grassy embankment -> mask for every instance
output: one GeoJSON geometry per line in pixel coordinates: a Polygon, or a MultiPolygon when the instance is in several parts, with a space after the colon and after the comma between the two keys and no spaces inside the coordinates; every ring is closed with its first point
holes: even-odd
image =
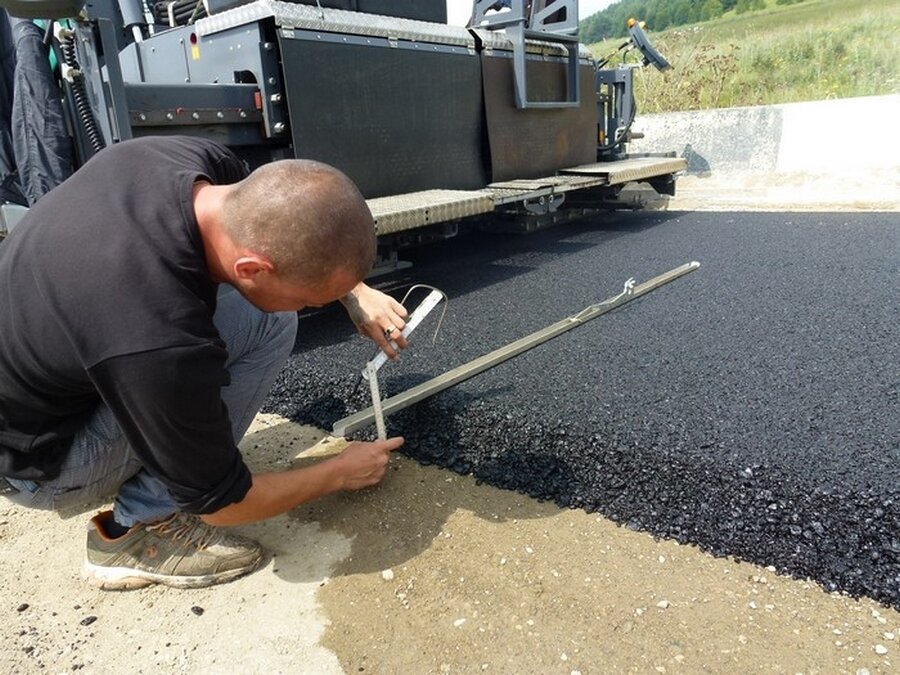
{"type": "MultiPolygon", "coordinates": [[[[900,61],[897,57],[897,46],[900,42],[900,2],[896,0],[868,0],[862,3],[843,0],[808,0],[798,5],[780,6],[769,0],[766,10],[738,15],[731,12],[716,20],[653,33],[651,25],[647,27],[652,44],[673,64],[673,69],[661,74],[650,66],[635,75],[635,86],[638,108],[643,113],[767,104],[900,93],[900,61]]],[[[620,38],[590,45],[597,58],[608,54],[624,40],[620,38]]]]}

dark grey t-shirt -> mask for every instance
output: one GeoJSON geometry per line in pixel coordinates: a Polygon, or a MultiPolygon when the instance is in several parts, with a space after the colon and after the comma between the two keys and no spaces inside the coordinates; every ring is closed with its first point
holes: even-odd
{"type": "Polygon", "coordinates": [[[40,200],[0,247],[0,475],[41,481],[56,476],[73,435],[102,400],[108,405],[146,469],[166,484],[181,509],[205,514],[242,499],[250,487],[251,477],[232,439],[230,421],[219,391],[230,382],[225,367],[226,350],[212,322],[217,286],[210,280],[192,205],[192,188],[197,179],[223,185],[241,180],[247,172],[236,156],[218,144],[190,137],[155,137],[123,142],[103,150],[66,181],[40,200]]]}

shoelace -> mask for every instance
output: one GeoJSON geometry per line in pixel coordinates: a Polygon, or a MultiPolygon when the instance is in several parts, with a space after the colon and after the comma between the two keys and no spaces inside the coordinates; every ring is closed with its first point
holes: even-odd
{"type": "Polygon", "coordinates": [[[146,529],[155,531],[162,535],[168,534],[177,539],[183,540],[194,546],[199,550],[203,550],[209,546],[215,534],[213,528],[205,525],[199,520],[180,514],[176,514],[168,519],[152,525],[148,525],[146,529]]]}

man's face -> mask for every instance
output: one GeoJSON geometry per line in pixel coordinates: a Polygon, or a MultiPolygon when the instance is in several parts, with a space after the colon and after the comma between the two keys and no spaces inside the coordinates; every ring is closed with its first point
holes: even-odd
{"type": "Polygon", "coordinates": [[[273,273],[264,273],[256,275],[247,283],[242,284],[237,288],[251,304],[264,311],[270,312],[281,311],[298,311],[306,307],[316,307],[326,305],[346,295],[356,286],[359,281],[345,271],[339,270],[323,283],[316,285],[304,284],[284,279],[273,273]]]}

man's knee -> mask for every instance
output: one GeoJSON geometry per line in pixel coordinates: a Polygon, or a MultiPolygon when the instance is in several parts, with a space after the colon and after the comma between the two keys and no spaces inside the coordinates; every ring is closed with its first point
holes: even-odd
{"type": "Polygon", "coordinates": [[[296,312],[280,312],[267,315],[274,322],[271,331],[273,342],[277,343],[277,348],[281,351],[285,352],[285,358],[292,351],[296,340],[296,336],[298,328],[298,317],[296,312]]]}
{"type": "Polygon", "coordinates": [[[286,358],[292,349],[295,341],[297,328],[297,317],[296,312],[268,313],[256,308],[231,287],[226,287],[225,291],[220,291],[217,310],[214,320],[218,330],[229,352],[229,361],[234,362],[255,353],[276,353],[281,358],[286,358]]]}

